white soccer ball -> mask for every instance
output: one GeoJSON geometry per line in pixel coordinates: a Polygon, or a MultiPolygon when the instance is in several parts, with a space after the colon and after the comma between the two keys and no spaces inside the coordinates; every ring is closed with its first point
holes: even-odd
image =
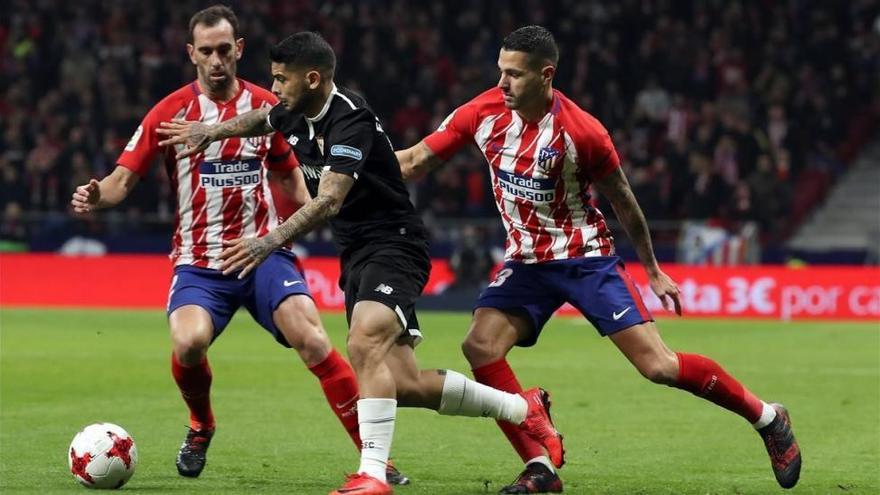
{"type": "Polygon", "coordinates": [[[97,423],[86,426],[73,438],[68,453],[70,471],[77,481],[88,488],[113,489],[122,487],[132,476],[138,461],[136,447],[131,436],[120,426],[110,423],[97,423]]]}

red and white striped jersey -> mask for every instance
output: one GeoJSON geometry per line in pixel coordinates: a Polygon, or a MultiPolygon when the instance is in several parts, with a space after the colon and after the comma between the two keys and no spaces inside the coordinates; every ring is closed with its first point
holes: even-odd
{"type": "Polygon", "coordinates": [[[613,238],[600,211],[590,204],[589,185],[619,167],[619,159],[608,133],[598,121],[558,91],[554,91],[552,104],[548,113],[539,122],[526,122],[517,113],[506,108],[501,90],[497,87],[483,93],[454,111],[424,142],[441,159],[447,160],[467,142],[475,142],[489,163],[491,179],[496,203],[507,232],[505,259],[527,263],[536,263],[587,256],[606,256],[614,253],[613,238]]]}
{"type": "Polygon", "coordinates": [[[231,138],[213,143],[202,153],[178,160],[174,157],[184,146],[160,148],[158,143],[161,139],[156,131],[160,122],[178,118],[212,124],[224,121],[253,109],[274,106],[278,101],[272,93],[249,82],[239,79],[240,90],[233,99],[225,103],[214,101],[201,92],[196,82],[186,85],[163,99],[150,110],[117,160],[117,164],[145,176],[156,155],[161,152],[171,184],[176,190],[176,204],[175,229],[170,256],[175,265],[188,265],[216,269],[220,267],[219,257],[224,240],[264,235],[278,223],[267,178],[267,170],[286,173],[298,166],[288,144],[280,134],[245,138],[231,138]]]}

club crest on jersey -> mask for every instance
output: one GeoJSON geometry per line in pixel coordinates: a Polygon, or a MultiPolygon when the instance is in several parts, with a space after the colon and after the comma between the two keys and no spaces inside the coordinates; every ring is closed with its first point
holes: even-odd
{"type": "Polygon", "coordinates": [[[550,147],[545,147],[540,149],[539,153],[537,166],[543,170],[546,171],[552,168],[556,158],[560,155],[560,151],[554,148],[550,147]]]}

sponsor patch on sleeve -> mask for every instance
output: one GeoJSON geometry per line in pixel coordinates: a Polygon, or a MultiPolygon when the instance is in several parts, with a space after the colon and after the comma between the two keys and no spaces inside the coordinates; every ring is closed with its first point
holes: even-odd
{"type": "Polygon", "coordinates": [[[361,160],[363,157],[361,150],[350,146],[336,144],[338,145],[333,145],[330,149],[330,156],[344,157],[351,158],[355,160],[361,160]]]}
{"type": "Polygon", "coordinates": [[[139,140],[143,132],[143,128],[142,125],[139,125],[132,137],[130,139],[125,148],[125,151],[129,152],[133,151],[136,147],[139,140]]]}

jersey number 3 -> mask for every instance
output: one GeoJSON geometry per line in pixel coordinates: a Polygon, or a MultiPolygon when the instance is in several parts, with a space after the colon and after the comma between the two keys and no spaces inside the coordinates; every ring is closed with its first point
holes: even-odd
{"type": "Polygon", "coordinates": [[[506,282],[508,278],[512,275],[513,271],[511,268],[504,268],[497,273],[494,281],[489,284],[489,287],[496,287],[500,286],[506,282]]]}

